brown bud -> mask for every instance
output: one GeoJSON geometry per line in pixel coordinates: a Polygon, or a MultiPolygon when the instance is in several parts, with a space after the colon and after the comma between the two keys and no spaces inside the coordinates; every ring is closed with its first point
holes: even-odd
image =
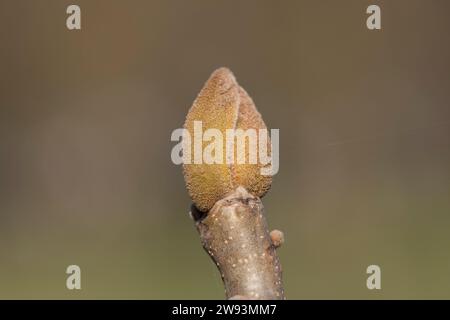
{"type": "MultiPolygon", "coordinates": [[[[224,139],[222,152],[224,161],[220,163],[208,164],[204,163],[200,164],[183,164],[184,176],[187,188],[194,203],[198,209],[205,212],[211,209],[214,204],[239,186],[243,186],[246,190],[255,196],[261,197],[269,190],[272,180],[271,176],[262,175],[260,170],[263,166],[258,159],[256,164],[249,164],[249,139],[245,139],[245,163],[237,163],[238,149],[234,146],[234,159],[229,164],[226,160],[226,129],[267,129],[261,116],[250,97],[244,89],[240,87],[231,71],[226,68],[220,68],[213,72],[194,102],[188,113],[184,127],[189,131],[190,135],[194,138],[194,121],[201,121],[203,132],[208,129],[219,129],[224,139]]],[[[212,142],[202,142],[202,150],[212,142]]],[[[191,154],[194,155],[194,143],[191,142],[191,154]]],[[[268,139],[268,151],[270,154],[270,139],[268,139]]],[[[258,141],[255,147],[259,148],[258,141]]],[[[259,155],[259,149],[256,154],[259,155]]]]}

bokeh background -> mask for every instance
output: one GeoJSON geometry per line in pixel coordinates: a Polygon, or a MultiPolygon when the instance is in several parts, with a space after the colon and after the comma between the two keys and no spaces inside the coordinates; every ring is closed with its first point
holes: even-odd
{"type": "Polygon", "coordinates": [[[286,293],[289,299],[450,298],[450,45],[448,40],[450,3],[446,0],[348,1],[277,1],[197,0],[109,1],[1,0],[0,13],[0,299],[21,298],[223,299],[224,293],[219,274],[201,246],[195,227],[188,215],[190,203],[180,169],[170,161],[172,129],[181,127],[188,109],[212,70],[223,65],[232,69],[241,85],[250,93],[269,127],[280,129],[280,170],[268,195],[263,199],[271,228],[284,230],[287,242],[279,251],[283,267],[286,293]],[[371,3],[382,6],[382,31],[370,31],[365,27],[366,9],[371,3]],[[65,286],[67,265],[78,264],[82,271],[82,291],[68,291],[65,286]],[[66,30],[66,7],[74,2],[82,9],[82,31],[66,30]],[[366,289],[366,268],[373,263],[382,268],[382,291],[366,289]]]}

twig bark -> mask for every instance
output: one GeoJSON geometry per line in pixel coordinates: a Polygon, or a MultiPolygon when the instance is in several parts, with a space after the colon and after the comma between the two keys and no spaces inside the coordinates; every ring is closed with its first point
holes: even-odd
{"type": "Polygon", "coordinates": [[[277,240],[272,241],[264,214],[261,200],[247,192],[244,187],[238,187],[235,191],[216,203],[208,213],[202,214],[197,211],[192,213],[203,247],[216,264],[218,268],[225,286],[226,295],[227,299],[284,299],[284,295],[281,266],[276,251],[277,242],[280,238],[280,231],[273,233],[277,240]]]}

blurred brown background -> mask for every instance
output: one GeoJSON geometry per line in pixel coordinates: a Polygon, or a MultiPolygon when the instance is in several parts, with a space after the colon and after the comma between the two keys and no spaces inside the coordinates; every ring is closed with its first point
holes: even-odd
{"type": "Polygon", "coordinates": [[[194,225],[187,214],[190,203],[179,167],[170,163],[171,131],[181,126],[189,107],[209,75],[217,66],[231,67],[241,85],[251,94],[269,127],[280,129],[280,170],[268,195],[264,199],[270,226],[285,231],[286,243],[280,250],[288,299],[326,298],[450,298],[450,86],[449,1],[417,1],[259,1],[215,0],[105,1],[2,0],[0,10],[0,298],[165,298],[222,299],[224,295],[219,274],[201,247],[194,225]],[[382,31],[370,31],[365,27],[366,9],[371,3],[382,6],[382,31]],[[82,291],[67,291],[65,268],[72,263],[82,267],[82,291]],[[74,2],[82,9],[82,31],[66,30],[66,7],[74,2]],[[368,291],[365,270],[372,263],[382,268],[382,291],[368,291]]]}

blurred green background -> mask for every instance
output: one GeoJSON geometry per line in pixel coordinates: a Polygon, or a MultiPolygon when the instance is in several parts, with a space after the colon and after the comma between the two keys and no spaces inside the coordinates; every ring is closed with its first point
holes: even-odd
{"type": "Polygon", "coordinates": [[[0,298],[26,298],[221,299],[225,297],[218,271],[203,250],[193,223],[188,216],[190,203],[180,169],[170,161],[172,129],[181,127],[188,109],[212,70],[223,65],[232,69],[241,85],[249,92],[270,128],[280,128],[280,170],[268,195],[263,199],[271,228],[284,230],[287,242],[279,251],[283,267],[286,293],[288,299],[333,298],[450,298],[450,45],[448,41],[450,2],[445,0],[349,1],[253,1],[221,0],[99,1],[1,0],[0,13],[0,298]],[[382,31],[370,31],[365,27],[366,9],[371,3],[382,6],[382,31]],[[82,271],[82,291],[68,291],[65,286],[67,265],[78,264],[82,271]],[[82,9],[82,31],[66,30],[66,7],[74,2],[82,9]],[[375,263],[382,269],[382,291],[366,289],[366,268],[375,263]]]}

